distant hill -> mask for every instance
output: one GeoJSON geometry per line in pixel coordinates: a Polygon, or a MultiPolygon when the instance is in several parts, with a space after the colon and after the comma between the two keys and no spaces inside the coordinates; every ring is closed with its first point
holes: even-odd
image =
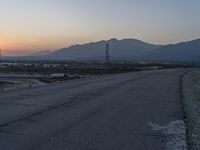
{"type": "Polygon", "coordinates": [[[45,58],[45,56],[51,53],[52,52],[48,50],[44,50],[42,51],[36,52],[25,55],[15,56],[2,56],[4,60],[41,60],[45,58]]]}
{"type": "Polygon", "coordinates": [[[45,58],[53,59],[66,60],[104,60],[105,56],[105,47],[106,43],[110,43],[110,52],[111,58],[115,60],[124,59],[128,59],[132,60],[137,57],[141,56],[159,47],[158,45],[155,45],[147,43],[134,39],[126,39],[122,40],[113,39],[106,41],[104,41],[94,42],[86,44],[80,45],[74,45],[70,47],[61,49],[57,51],[51,53],[45,56],[45,58]]]}
{"type": "Polygon", "coordinates": [[[29,54],[28,56],[39,56],[46,55],[51,53],[52,52],[48,50],[44,50],[42,51],[41,51],[29,54]]]}
{"type": "Polygon", "coordinates": [[[174,44],[163,46],[154,50],[149,53],[144,55],[145,56],[140,57],[140,59],[148,60],[159,61],[176,61],[193,62],[200,62],[200,39],[198,39],[196,40],[174,44]]]}
{"type": "Polygon", "coordinates": [[[165,46],[146,43],[142,41],[134,39],[125,39],[121,40],[115,39],[111,39],[107,41],[103,40],[104,41],[95,42],[79,45],[75,45],[52,52],[47,51],[43,51],[39,53],[37,53],[24,57],[10,57],[6,59],[11,59],[34,60],[59,60],[86,61],[84,60],[91,61],[101,61],[105,60],[105,47],[108,42],[110,45],[110,52],[111,60],[120,61],[152,61],[161,62],[165,61],[170,62],[200,62],[200,39],[195,40],[176,44],[164,45],[165,46]]]}

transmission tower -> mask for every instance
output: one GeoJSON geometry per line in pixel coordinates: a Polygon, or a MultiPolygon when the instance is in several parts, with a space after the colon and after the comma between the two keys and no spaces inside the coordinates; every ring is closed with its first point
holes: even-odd
{"type": "Polygon", "coordinates": [[[110,47],[108,43],[106,45],[106,63],[109,63],[110,60],[110,56],[109,51],[110,47]]]}

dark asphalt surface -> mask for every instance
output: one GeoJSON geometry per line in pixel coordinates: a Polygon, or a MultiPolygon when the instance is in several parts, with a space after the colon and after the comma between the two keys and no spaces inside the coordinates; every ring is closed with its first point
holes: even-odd
{"type": "Polygon", "coordinates": [[[166,141],[166,137],[160,133],[155,133],[148,124],[150,122],[157,124],[164,125],[177,120],[183,120],[183,113],[181,108],[180,91],[180,85],[179,81],[180,75],[185,70],[162,70],[158,71],[150,71],[111,75],[62,83],[27,89],[19,89],[11,91],[0,92],[0,150],[160,150],[165,149],[166,141]]]}

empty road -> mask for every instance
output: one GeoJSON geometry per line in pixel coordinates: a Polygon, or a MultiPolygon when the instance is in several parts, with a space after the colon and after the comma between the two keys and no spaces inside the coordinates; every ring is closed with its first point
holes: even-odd
{"type": "Polygon", "coordinates": [[[180,76],[185,70],[177,69],[179,70],[164,70],[137,72],[121,74],[100,76],[89,79],[85,79],[60,83],[51,84],[46,86],[8,91],[0,91],[0,150],[159,150],[170,149],[170,139],[172,139],[165,130],[173,123],[180,123],[183,119],[183,114],[180,96],[180,76]]]}

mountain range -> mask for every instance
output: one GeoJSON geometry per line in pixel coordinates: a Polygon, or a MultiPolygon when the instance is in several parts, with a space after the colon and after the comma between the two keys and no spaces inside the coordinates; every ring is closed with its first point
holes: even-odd
{"type": "Polygon", "coordinates": [[[106,40],[79,45],[75,45],[65,48],[60,49],[52,52],[46,51],[24,57],[18,57],[18,59],[25,59],[48,60],[63,60],[84,61],[88,60],[95,61],[105,61],[105,47],[108,42],[110,48],[110,52],[109,50],[111,60],[120,61],[154,61],[159,62],[163,61],[172,62],[200,62],[200,39],[174,44],[164,45],[157,45],[148,43],[135,39],[125,39],[121,40],[115,39],[111,39],[106,41],[106,40]]]}
{"type": "Polygon", "coordinates": [[[145,55],[143,57],[144,60],[165,61],[175,61],[196,62],[200,62],[200,39],[196,39],[198,40],[187,41],[189,42],[183,42],[176,44],[172,44],[163,46],[154,50],[150,53],[148,53],[145,55]]]}

